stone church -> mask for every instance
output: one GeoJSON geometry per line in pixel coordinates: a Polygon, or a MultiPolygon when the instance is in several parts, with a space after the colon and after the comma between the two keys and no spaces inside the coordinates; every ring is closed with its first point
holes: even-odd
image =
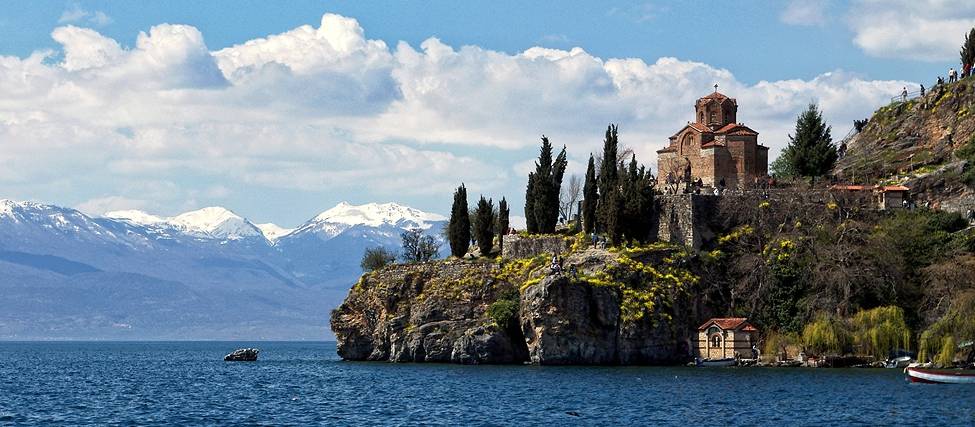
{"type": "Polygon", "coordinates": [[[715,85],[715,92],[697,100],[695,104],[695,121],[689,123],[669,139],[669,146],[658,151],[658,177],[663,183],[686,180],[695,181],[700,178],[705,185],[715,187],[724,179],[725,186],[729,188],[752,186],[757,178],[768,176],[768,147],[758,144],[758,133],[736,120],[738,106],[737,101],[718,92],[715,85]]]}

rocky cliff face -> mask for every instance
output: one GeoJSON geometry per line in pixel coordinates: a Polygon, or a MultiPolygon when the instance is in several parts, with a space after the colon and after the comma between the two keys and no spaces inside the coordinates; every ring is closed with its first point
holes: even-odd
{"type": "Polygon", "coordinates": [[[579,250],[566,256],[564,273],[551,273],[546,256],[497,262],[448,261],[394,266],[364,276],[352,289],[347,299],[332,315],[332,328],[338,339],[338,354],[348,360],[379,360],[401,362],[504,363],[569,364],[671,364],[686,360],[691,313],[685,309],[687,286],[694,284],[696,277],[678,268],[682,254],[662,247],[632,251],[579,250]],[[509,322],[503,316],[503,305],[509,301],[517,308],[509,322]]]}
{"type": "Polygon", "coordinates": [[[846,154],[838,162],[835,173],[845,181],[867,184],[902,184],[910,187],[916,200],[929,202],[943,209],[963,212],[975,205],[975,113],[975,80],[970,78],[957,83],[932,88],[925,96],[903,102],[894,102],[877,110],[860,133],[849,139],[846,154]]]}

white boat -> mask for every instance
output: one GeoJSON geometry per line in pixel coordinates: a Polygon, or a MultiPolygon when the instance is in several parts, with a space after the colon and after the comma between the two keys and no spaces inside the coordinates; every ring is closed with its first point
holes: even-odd
{"type": "Polygon", "coordinates": [[[890,359],[885,362],[885,368],[905,368],[911,363],[912,359],[910,356],[904,356],[890,359]]]}
{"type": "Polygon", "coordinates": [[[935,369],[910,366],[905,369],[907,377],[911,382],[926,383],[955,384],[975,384],[975,370],[967,369],[935,369]]]}
{"type": "Polygon", "coordinates": [[[736,358],[730,358],[712,359],[698,359],[695,364],[699,367],[730,367],[736,365],[736,358]]]}

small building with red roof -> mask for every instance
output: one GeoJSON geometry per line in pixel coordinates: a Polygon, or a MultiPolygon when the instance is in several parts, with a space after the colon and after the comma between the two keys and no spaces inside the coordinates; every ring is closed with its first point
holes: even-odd
{"type": "Polygon", "coordinates": [[[753,354],[753,347],[758,343],[758,330],[745,318],[737,317],[733,318],[712,318],[698,327],[698,336],[695,356],[701,359],[718,359],[736,357],[750,358],[757,357],[757,354],[753,354]]]}
{"type": "Polygon", "coordinates": [[[658,151],[658,178],[670,182],[696,182],[699,178],[705,186],[719,187],[722,181],[729,188],[753,185],[768,174],[768,147],[758,144],[758,132],[737,121],[738,101],[716,91],[697,100],[695,104],[695,121],[690,122],[670,138],[667,146],[658,151]]]}

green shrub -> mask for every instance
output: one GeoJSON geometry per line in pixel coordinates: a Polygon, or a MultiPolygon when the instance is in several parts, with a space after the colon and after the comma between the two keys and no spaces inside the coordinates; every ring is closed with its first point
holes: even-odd
{"type": "Polygon", "coordinates": [[[519,307],[519,301],[510,299],[500,299],[491,304],[488,308],[487,311],[488,316],[500,327],[504,329],[509,329],[517,327],[517,323],[519,307]]]}

